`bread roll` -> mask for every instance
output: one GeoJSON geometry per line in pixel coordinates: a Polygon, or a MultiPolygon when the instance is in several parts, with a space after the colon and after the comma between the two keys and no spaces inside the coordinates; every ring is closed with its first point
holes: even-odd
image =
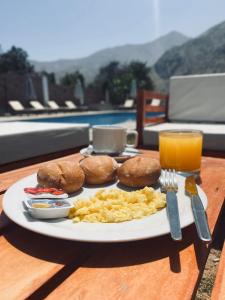
{"type": "Polygon", "coordinates": [[[112,181],[116,179],[116,171],[118,167],[118,165],[116,161],[112,158],[108,156],[91,156],[84,159],[80,162],[80,165],[83,170],[85,174],[85,182],[89,184],[101,184],[106,183],[112,181]]]}
{"type": "Polygon", "coordinates": [[[118,178],[121,183],[127,186],[134,187],[143,187],[152,185],[156,183],[160,175],[161,171],[160,165],[158,161],[155,159],[143,156],[137,156],[135,157],[130,159],[126,161],[122,164],[118,170],[118,178]]]}
{"type": "Polygon", "coordinates": [[[66,192],[68,193],[72,193],[78,191],[82,186],[84,182],[85,176],[83,171],[80,167],[78,163],[76,163],[69,161],[63,161],[59,162],[52,162],[47,164],[40,168],[37,174],[37,179],[40,186],[47,187],[53,187],[62,189],[66,192]]]}

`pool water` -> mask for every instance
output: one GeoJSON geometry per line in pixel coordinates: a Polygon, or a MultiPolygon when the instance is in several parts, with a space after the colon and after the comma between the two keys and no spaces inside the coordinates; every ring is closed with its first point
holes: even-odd
{"type": "Polygon", "coordinates": [[[49,118],[33,119],[32,122],[48,122],[67,123],[89,123],[92,127],[92,125],[111,124],[115,124],[122,123],[128,121],[136,121],[136,112],[116,112],[112,113],[106,113],[88,114],[76,115],[72,116],[68,116],[49,118]]]}

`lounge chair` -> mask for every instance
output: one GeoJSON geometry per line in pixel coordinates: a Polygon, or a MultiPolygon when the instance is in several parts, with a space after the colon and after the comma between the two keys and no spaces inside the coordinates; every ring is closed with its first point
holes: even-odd
{"type": "Polygon", "coordinates": [[[71,108],[59,106],[55,101],[51,100],[47,102],[49,103],[48,104],[50,108],[49,112],[67,112],[77,110],[76,108],[71,108]]]}
{"type": "Polygon", "coordinates": [[[118,108],[121,109],[133,109],[134,107],[134,99],[129,99],[125,100],[125,101],[123,105],[119,105],[118,108]]]}
{"type": "Polygon", "coordinates": [[[89,124],[77,124],[42,122],[14,122],[0,122],[0,165],[27,159],[34,157],[45,155],[71,149],[78,147],[89,145],[89,124]]]}
{"type": "Polygon", "coordinates": [[[30,101],[30,105],[33,106],[31,107],[37,110],[45,110],[45,108],[39,101],[33,100],[34,101],[30,101]]]}
{"type": "Polygon", "coordinates": [[[10,109],[11,113],[14,114],[28,114],[33,112],[33,109],[27,108],[24,107],[22,103],[18,100],[12,100],[8,101],[8,102],[10,109]]]}
{"type": "Polygon", "coordinates": [[[139,134],[139,144],[153,148],[158,148],[158,134],[160,130],[175,129],[195,129],[202,130],[204,134],[203,150],[225,152],[225,73],[223,74],[215,74],[197,75],[172,77],[170,80],[170,95],[163,95],[159,93],[147,91],[139,91],[138,95],[137,110],[137,127],[139,134]],[[153,106],[146,103],[148,99],[157,99],[161,102],[159,106],[153,106]],[[152,115],[146,117],[146,112],[151,113],[153,112],[159,115],[152,115]]]}
{"type": "Polygon", "coordinates": [[[47,102],[49,103],[48,104],[50,108],[55,110],[60,109],[59,105],[54,101],[52,100],[47,102]]]}
{"type": "Polygon", "coordinates": [[[20,101],[16,100],[12,100],[7,102],[9,103],[9,104],[12,110],[16,112],[21,112],[25,110],[24,106],[22,105],[20,101]]]}
{"type": "Polygon", "coordinates": [[[77,107],[73,101],[69,100],[65,101],[65,106],[70,109],[77,109],[77,107]]]}
{"type": "Polygon", "coordinates": [[[71,111],[87,111],[88,109],[88,107],[83,105],[81,106],[82,105],[77,106],[73,101],[69,100],[65,101],[65,104],[67,108],[71,111]]]}

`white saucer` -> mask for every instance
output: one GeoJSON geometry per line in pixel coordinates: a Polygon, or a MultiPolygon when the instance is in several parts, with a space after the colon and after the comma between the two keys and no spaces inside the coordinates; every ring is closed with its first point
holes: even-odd
{"type": "Polygon", "coordinates": [[[138,150],[134,148],[125,148],[125,151],[119,154],[100,153],[95,153],[93,149],[92,145],[89,145],[89,146],[80,150],[80,154],[81,154],[85,157],[91,156],[94,155],[107,155],[112,157],[118,162],[122,162],[132,157],[134,157],[139,154],[140,154],[139,150],[138,150]]]}

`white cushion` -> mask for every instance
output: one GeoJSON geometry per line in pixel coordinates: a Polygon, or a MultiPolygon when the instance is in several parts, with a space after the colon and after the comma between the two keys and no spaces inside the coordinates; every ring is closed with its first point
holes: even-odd
{"type": "Polygon", "coordinates": [[[89,144],[89,124],[50,123],[30,122],[2,122],[0,125],[0,165],[20,160],[65,150],[89,144]]]}
{"type": "Polygon", "coordinates": [[[201,130],[203,133],[203,149],[210,150],[221,151],[225,151],[225,124],[207,124],[187,123],[164,123],[156,125],[150,126],[145,127],[143,131],[143,144],[146,146],[157,146],[158,144],[158,137],[159,131],[163,130],[178,129],[188,129],[201,130]]]}
{"type": "Polygon", "coordinates": [[[24,109],[23,105],[17,100],[12,100],[10,101],[9,102],[10,107],[11,106],[14,111],[23,111],[24,109]]]}
{"type": "Polygon", "coordinates": [[[65,102],[66,106],[69,108],[77,108],[77,107],[74,102],[73,102],[69,100],[68,100],[66,101],[65,102]]]}
{"type": "Polygon", "coordinates": [[[151,104],[153,106],[159,106],[161,102],[160,99],[152,99],[151,104]]]}
{"type": "Polygon", "coordinates": [[[178,76],[170,78],[170,94],[168,116],[169,120],[173,122],[179,121],[182,122],[214,122],[225,122],[225,73],[221,74],[192,75],[188,76],[178,76]]]}
{"type": "Polygon", "coordinates": [[[134,100],[132,99],[127,99],[124,104],[124,107],[128,108],[133,107],[134,103],[134,100]]]}
{"type": "Polygon", "coordinates": [[[55,101],[51,100],[52,101],[48,101],[49,106],[53,109],[59,109],[59,106],[55,101]]]}
{"type": "Polygon", "coordinates": [[[30,105],[35,109],[39,109],[43,110],[44,108],[44,106],[38,101],[30,101],[30,105]]]}

